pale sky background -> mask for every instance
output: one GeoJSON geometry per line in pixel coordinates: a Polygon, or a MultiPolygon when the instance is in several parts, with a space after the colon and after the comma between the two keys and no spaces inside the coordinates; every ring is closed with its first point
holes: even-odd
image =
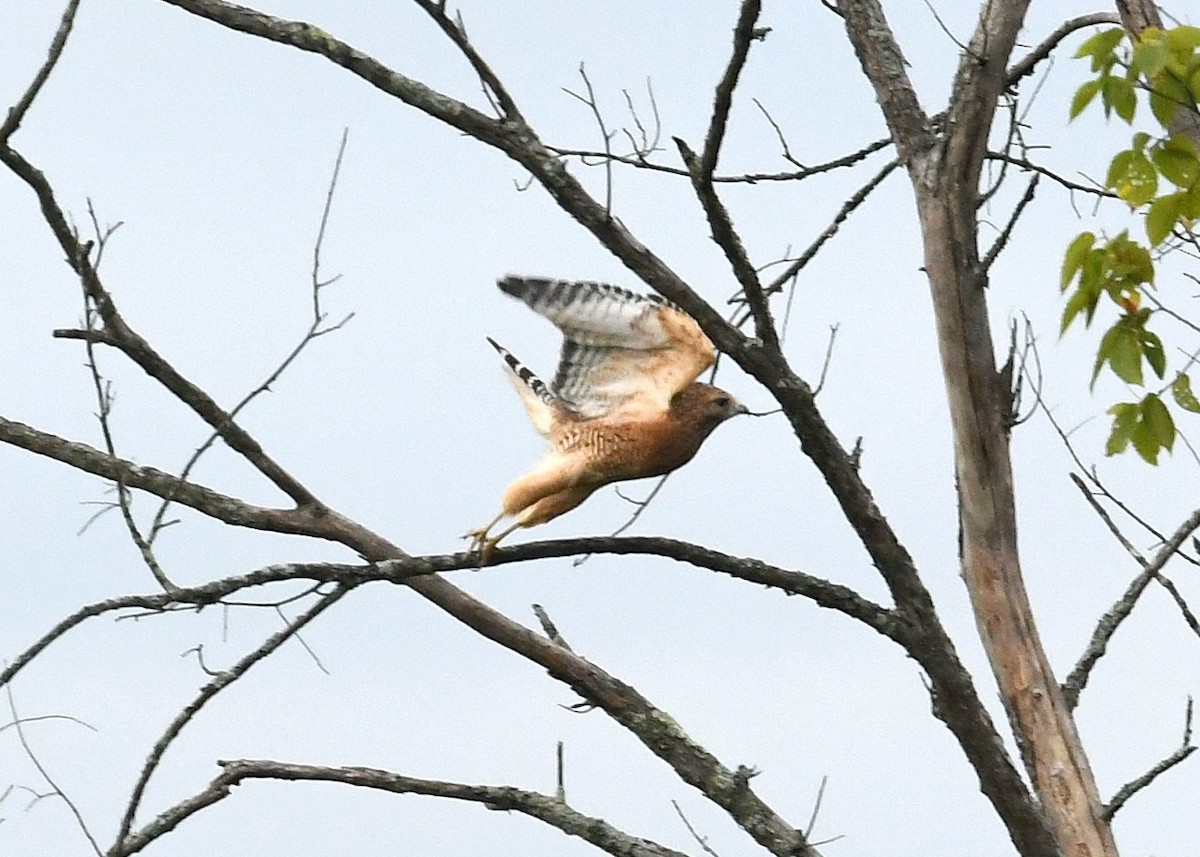
{"type": "MultiPolygon", "coordinates": [[[[492,517],[504,486],[540,455],[540,444],[483,336],[491,334],[543,376],[552,376],[558,333],[492,285],[505,272],[641,284],[558,208],[511,163],[314,56],[234,33],[153,0],[86,0],[63,60],[12,143],[52,180],[61,203],[83,224],[89,198],[104,223],[122,221],[100,271],[126,318],[187,376],[230,405],[272,368],[308,326],[311,251],[341,129],[351,134],[324,251],[329,315],[357,314],[343,331],[318,341],[242,421],[272,455],[326,501],[414,553],[458,551],[460,534],[492,517]]],[[[830,778],[814,837],[845,836],[822,850],[829,857],[1012,854],[1007,838],[946,727],[932,718],[917,667],[898,648],[837,613],[663,559],[598,556],[576,569],[568,558],[452,576],[503,613],[533,626],[530,603],[543,603],[575,650],[639,689],[726,764],[759,766],[758,793],[797,825],[805,825],[822,776],[830,778]]],[[[574,695],[528,663],[468,631],[403,588],[380,585],[358,589],[304,632],[329,674],[292,642],[211,703],[171,747],[143,802],[141,822],[204,786],[227,758],[364,765],[416,776],[554,791],[554,742],[565,741],[567,799],[578,810],[689,853],[700,853],[669,803],[674,799],[722,857],[762,852],[743,832],[602,713],[567,713],[574,695]]],[[[958,574],[948,425],[907,179],[897,172],[804,272],[786,347],[800,374],[816,379],[831,323],[841,325],[821,408],[847,447],[864,435],[863,472],[882,509],[913,554],[986,700],[996,698],[958,574]]],[[[207,679],[185,650],[202,643],[210,666],[227,666],[281,625],[273,611],[208,609],[198,614],[92,620],[49,649],[12,685],[21,716],[71,715],[27,726],[32,747],[107,849],[145,756],[168,722],[207,679]]],[[[737,3],[527,2],[463,4],[467,29],[547,143],[578,148],[601,144],[591,114],[569,95],[584,62],[611,126],[625,122],[623,88],[645,109],[645,80],[652,79],[664,130],[699,145],[728,52],[737,3]]],[[[158,855],[584,855],[598,851],[528,818],[431,798],[387,795],[336,785],[251,782],[148,849],[158,855]]],[[[887,592],[782,418],[730,422],[672,479],[632,532],[679,538],[820,575],[884,600],[887,592]]],[[[115,514],[79,534],[106,486],[63,465],[0,446],[0,657],[10,659],[81,603],[156,588],[115,514]]],[[[1050,406],[1078,445],[1133,508],[1168,531],[1195,505],[1196,464],[1183,448],[1157,472],[1132,459],[1103,460],[1104,408],[1125,391],[1107,383],[1085,389],[1094,336],[1056,339],[1061,248],[1082,228],[1121,229],[1125,212],[1078,203],[1046,181],[993,275],[990,295],[997,334],[1026,312],[1039,333],[1050,406]]],[[[749,99],[762,100],[807,164],[837,157],[884,135],[878,109],[834,15],[815,2],[769,3],[738,94],[721,172],[786,170],[774,134],[749,99]]],[[[94,446],[102,444],[81,346],[49,335],[79,322],[82,297],[27,188],[6,172],[0,178],[0,414],[94,446]]],[[[1102,613],[1137,571],[1066,478],[1071,462],[1041,416],[1018,429],[1014,441],[1026,577],[1052,663],[1065,676],[1102,613]]],[[[1077,717],[1105,797],[1179,745],[1186,696],[1199,690],[1197,645],[1160,589],[1153,588],[1093,675],[1077,717]]],[[[277,2],[257,8],[314,23],[408,75],[476,105],[483,99],[467,64],[416,7],[403,3],[277,2]]],[[[684,179],[616,169],[613,207],[629,228],[707,298],[722,303],[736,287],[684,179]]],[[[809,244],[848,195],[891,157],[881,152],[859,167],[802,183],[721,188],[756,264],[809,244]]],[[[158,552],[175,581],[188,585],[282,561],[354,558],[335,546],[227,528],[180,509],[158,552]]],[[[115,386],[117,451],[141,463],[177,470],[208,430],[118,354],[105,352],[102,367],[115,386]]],[[[1061,51],[1026,122],[1043,163],[1096,177],[1128,132],[1089,115],[1068,127],[1065,105],[1087,69],[1067,56],[1061,51]]],[[[1200,764],[1191,762],[1165,776],[1118,814],[1116,833],[1125,855],[1195,853],[1200,764]]],[[[0,805],[0,856],[91,853],[63,803],[14,791],[0,805]]],[[[0,100],[11,105],[41,62],[62,8],[42,0],[10,0],[0,11],[0,100]]],[[[927,111],[942,108],[958,52],[920,0],[886,3],[927,111]]],[[[196,480],[255,503],[281,502],[264,479],[220,449],[197,468],[196,480]]],[[[611,490],[525,539],[609,533],[630,509],[611,490]]],[[[45,788],[10,730],[0,732],[0,786],[45,788]]],[[[1065,17],[1104,8],[1073,1],[1034,4],[1022,42],[1038,42],[1065,17]]],[[[948,29],[965,41],[977,4],[935,3],[948,29]]],[[[728,364],[719,381],[757,410],[771,401],[728,364]]],[[[985,216],[1001,224],[1024,184],[1014,184],[985,216]]],[[[1195,568],[1173,564],[1176,580],[1199,603],[1195,568]]],[[[1169,283],[1183,311],[1192,292],[1176,278],[1169,283]]],[[[597,194],[604,172],[575,168],[597,194]]],[[[139,495],[144,520],[157,506],[139,495]]]]}

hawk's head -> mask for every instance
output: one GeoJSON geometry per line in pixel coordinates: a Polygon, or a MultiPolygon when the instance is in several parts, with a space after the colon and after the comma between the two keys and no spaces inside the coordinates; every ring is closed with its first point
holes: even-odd
{"type": "Polygon", "coordinates": [[[736,415],[748,413],[748,409],[729,393],[710,384],[696,382],[678,393],[672,400],[670,408],[673,417],[690,425],[703,439],[724,421],[736,415]]]}

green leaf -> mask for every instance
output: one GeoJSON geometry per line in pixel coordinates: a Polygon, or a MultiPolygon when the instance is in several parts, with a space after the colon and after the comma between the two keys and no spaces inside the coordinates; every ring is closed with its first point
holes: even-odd
{"type": "Polygon", "coordinates": [[[1157,194],[1158,174],[1150,160],[1144,152],[1132,151],[1125,167],[1124,174],[1113,187],[1119,197],[1135,207],[1149,202],[1157,194]]]}
{"type": "Polygon", "coordinates": [[[1142,361],[1142,345],[1140,331],[1123,319],[1112,326],[1105,334],[1100,343],[1093,371],[1091,383],[1093,387],[1103,366],[1107,362],[1114,373],[1127,383],[1140,386],[1143,382],[1142,361]]]}
{"type": "Polygon", "coordinates": [[[1060,336],[1065,332],[1080,312],[1087,310],[1086,320],[1089,325],[1099,296],[1098,291],[1086,289],[1081,285],[1071,296],[1064,307],[1060,328],[1060,336]]]}
{"type": "Polygon", "coordinates": [[[1179,100],[1166,95],[1160,91],[1157,85],[1151,90],[1150,99],[1150,107],[1154,116],[1163,127],[1169,126],[1180,104],[1179,100]]]}
{"type": "Polygon", "coordinates": [[[1167,31],[1163,34],[1163,39],[1170,48],[1176,51],[1188,53],[1193,51],[1200,46],[1200,27],[1186,25],[1182,25],[1167,31]]]}
{"type": "Polygon", "coordinates": [[[1100,89],[1102,100],[1106,110],[1106,115],[1111,111],[1116,113],[1118,117],[1130,124],[1135,116],[1137,102],[1135,90],[1132,82],[1126,79],[1113,76],[1105,76],[1102,80],[1100,89]]]}
{"type": "Polygon", "coordinates": [[[1180,206],[1180,216],[1184,219],[1186,224],[1190,226],[1190,222],[1195,220],[1200,219],[1200,184],[1197,184],[1185,193],[1181,193],[1182,200],[1180,206]]]}
{"type": "Polygon", "coordinates": [[[1092,248],[1096,236],[1091,231],[1085,231],[1072,240],[1065,253],[1060,283],[1060,289],[1065,290],[1067,286],[1080,270],[1087,255],[1092,248]]]}
{"type": "Polygon", "coordinates": [[[1177,77],[1169,73],[1157,75],[1151,82],[1150,107],[1155,117],[1163,127],[1168,127],[1180,104],[1187,104],[1192,101],[1192,97],[1186,84],[1177,77]]]}
{"type": "Polygon", "coordinates": [[[1133,67],[1142,74],[1148,77],[1158,74],[1166,65],[1169,53],[1168,45],[1160,39],[1148,39],[1145,31],[1135,45],[1133,51],[1133,67]]]}
{"type": "Polygon", "coordinates": [[[1117,28],[1099,32],[1090,37],[1081,44],[1075,55],[1076,58],[1090,57],[1103,57],[1111,55],[1126,33],[1123,29],[1117,28]]]}
{"type": "Polygon", "coordinates": [[[1139,408],[1137,403],[1117,403],[1107,410],[1114,417],[1111,432],[1106,444],[1105,455],[1112,456],[1124,452],[1130,441],[1139,416],[1139,408]]]}
{"type": "Polygon", "coordinates": [[[1156,247],[1171,234],[1180,216],[1185,196],[1182,192],[1159,197],[1151,202],[1146,218],[1146,232],[1151,245],[1156,247]]]}
{"type": "Polygon", "coordinates": [[[1120,378],[1127,383],[1140,386],[1143,382],[1141,339],[1136,332],[1127,327],[1119,327],[1120,333],[1114,340],[1107,358],[1111,369],[1120,378]]]}
{"type": "Polygon", "coordinates": [[[1156,394],[1150,393],[1140,403],[1141,419],[1138,426],[1134,431],[1132,438],[1135,447],[1141,456],[1151,464],[1156,464],[1158,452],[1162,449],[1172,450],[1176,437],[1176,427],[1167,407],[1156,394]]]}
{"type": "Polygon", "coordinates": [[[1185,373],[1179,373],[1171,388],[1174,400],[1183,409],[1193,413],[1200,413],[1200,402],[1192,391],[1190,377],[1185,373]]]}
{"type": "Polygon", "coordinates": [[[1152,369],[1159,378],[1164,378],[1166,364],[1166,357],[1164,348],[1161,338],[1153,332],[1142,329],[1141,350],[1152,369]]]}
{"type": "Polygon", "coordinates": [[[1170,144],[1180,136],[1177,135],[1152,151],[1151,156],[1154,165],[1163,176],[1180,188],[1187,189],[1193,185],[1200,174],[1200,164],[1193,149],[1181,143],[1170,144]]]}
{"type": "Polygon", "coordinates": [[[1113,158],[1110,163],[1105,182],[1107,188],[1116,188],[1126,180],[1132,160],[1136,154],[1133,149],[1119,151],[1113,158]]]}
{"type": "Polygon", "coordinates": [[[1101,82],[1100,79],[1094,79],[1086,82],[1080,86],[1072,99],[1069,112],[1069,119],[1072,120],[1078,116],[1094,99],[1100,89],[1101,82]]]}
{"type": "Polygon", "coordinates": [[[1109,289],[1115,301],[1121,291],[1130,289],[1143,283],[1153,283],[1154,275],[1153,263],[1148,249],[1129,239],[1127,231],[1123,231],[1111,240],[1106,248],[1105,259],[1109,278],[1112,282],[1109,289]]]}

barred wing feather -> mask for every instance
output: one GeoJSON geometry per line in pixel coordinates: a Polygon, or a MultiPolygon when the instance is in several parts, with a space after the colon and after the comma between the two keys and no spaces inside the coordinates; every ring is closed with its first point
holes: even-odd
{"type": "Polygon", "coordinates": [[[551,389],[562,402],[581,417],[653,415],[665,411],[674,395],[692,383],[715,359],[713,346],[696,322],[679,308],[656,296],[643,296],[609,284],[508,276],[499,281],[500,289],[518,298],[559,327],[564,336],[559,365],[551,389]]]}

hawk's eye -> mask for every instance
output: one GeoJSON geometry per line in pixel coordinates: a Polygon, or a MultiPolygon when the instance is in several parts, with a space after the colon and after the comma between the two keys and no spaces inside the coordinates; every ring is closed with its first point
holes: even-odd
{"type": "Polygon", "coordinates": [[[724,409],[730,405],[731,401],[730,397],[726,396],[719,396],[713,400],[717,407],[724,409]]]}

